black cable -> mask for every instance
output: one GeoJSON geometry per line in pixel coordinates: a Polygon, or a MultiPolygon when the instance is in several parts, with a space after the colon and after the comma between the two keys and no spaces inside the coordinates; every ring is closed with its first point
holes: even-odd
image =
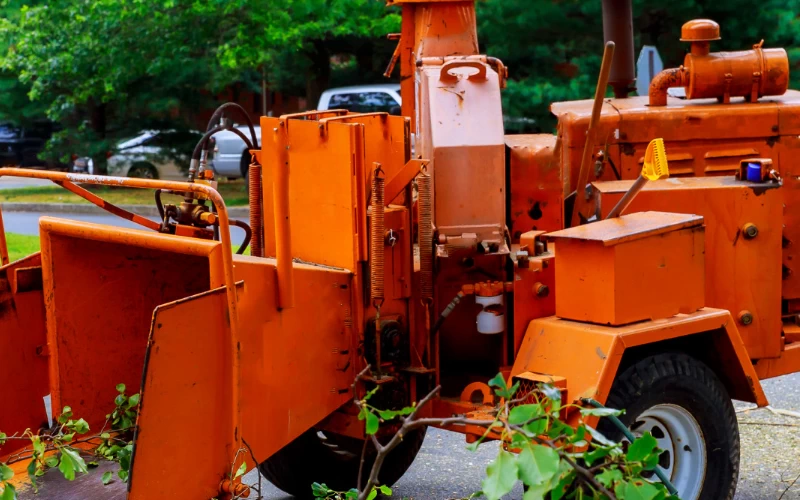
{"type": "Polygon", "coordinates": [[[221,118],[223,111],[227,108],[232,107],[238,111],[245,118],[251,135],[252,143],[251,143],[257,150],[259,147],[258,142],[254,127],[249,115],[243,107],[236,103],[228,102],[218,107],[213,114],[208,124],[207,130],[210,130],[217,122],[221,118]]]}
{"type": "Polygon", "coordinates": [[[247,248],[251,240],[252,235],[252,231],[249,225],[242,221],[234,219],[229,219],[229,224],[242,228],[245,232],[245,238],[236,253],[242,255],[247,248]]]}

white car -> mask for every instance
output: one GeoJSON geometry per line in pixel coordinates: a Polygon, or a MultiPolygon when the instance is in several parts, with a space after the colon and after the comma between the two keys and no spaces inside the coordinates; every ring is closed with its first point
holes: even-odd
{"type": "MultiPolygon", "coordinates": [[[[323,92],[317,106],[316,110],[345,109],[352,112],[372,112],[381,111],[396,115],[401,115],[400,84],[377,84],[329,89],[323,92]]],[[[230,131],[222,131],[214,135],[216,146],[214,156],[210,163],[218,175],[230,178],[246,177],[251,158],[244,142],[238,135],[230,131]]],[[[250,134],[248,126],[237,125],[237,128],[249,138],[250,134]]],[[[261,131],[259,126],[255,126],[256,135],[260,142],[261,131]]]]}
{"type": "Polygon", "coordinates": [[[115,150],[109,154],[107,167],[109,175],[116,176],[176,180],[185,180],[190,157],[193,149],[202,136],[198,131],[183,132],[171,130],[164,131],[152,130],[145,130],[135,137],[121,142],[116,146],[115,150]]]}

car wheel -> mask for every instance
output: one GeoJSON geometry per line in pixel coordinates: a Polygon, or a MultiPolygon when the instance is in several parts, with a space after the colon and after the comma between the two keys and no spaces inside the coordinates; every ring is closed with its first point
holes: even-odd
{"type": "MultiPolygon", "coordinates": [[[[606,406],[627,410],[619,419],[637,436],[649,431],[663,451],[659,463],[683,500],[732,500],[737,486],[740,452],[738,425],[733,406],[727,391],[715,373],[701,361],[682,353],[668,353],[647,357],[626,369],[615,379],[606,406]]],[[[623,440],[621,433],[608,419],[602,419],[598,429],[610,438],[618,441],[623,440]]],[[[658,481],[654,475],[651,480],[658,481]]]]}
{"type": "Polygon", "coordinates": [[[139,163],[133,165],[128,172],[128,177],[138,178],[153,179],[158,179],[159,177],[157,169],[151,164],[147,163],[139,163]]]}

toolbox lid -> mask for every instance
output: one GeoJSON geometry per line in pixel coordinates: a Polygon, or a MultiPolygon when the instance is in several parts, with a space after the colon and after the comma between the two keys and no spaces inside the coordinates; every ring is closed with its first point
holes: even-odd
{"type": "Polygon", "coordinates": [[[699,226],[703,225],[703,217],[699,215],[651,211],[647,212],[639,212],[549,233],[545,236],[549,240],[576,240],[601,242],[605,246],[612,246],[624,242],[637,240],[646,237],[660,234],[675,230],[699,226]]]}

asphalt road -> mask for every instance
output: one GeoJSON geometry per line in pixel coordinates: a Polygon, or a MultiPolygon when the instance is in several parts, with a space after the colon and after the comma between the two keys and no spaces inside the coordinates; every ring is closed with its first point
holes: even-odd
{"type": "MultiPolygon", "coordinates": [[[[800,408],[800,373],[762,382],[772,408],[798,412],[798,417],[772,414],[768,409],[744,411],[754,405],[737,403],[741,440],[741,468],[736,500],[752,500],[787,499],[800,499],[800,408]]],[[[487,465],[492,461],[498,450],[496,443],[483,444],[475,454],[466,450],[463,435],[437,430],[429,430],[424,444],[413,465],[406,474],[394,487],[394,499],[445,500],[463,498],[478,490],[487,465]]],[[[287,500],[291,498],[264,480],[264,498],[270,500],[287,500]]],[[[246,484],[253,484],[259,480],[254,470],[245,477],[246,484]]],[[[523,492],[519,488],[507,498],[520,500],[523,492]]]]}
{"type": "Polygon", "coordinates": [[[40,179],[21,178],[13,177],[0,177],[0,190],[7,189],[11,189],[24,187],[45,186],[53,185],[51,181],[40,179]]]}

